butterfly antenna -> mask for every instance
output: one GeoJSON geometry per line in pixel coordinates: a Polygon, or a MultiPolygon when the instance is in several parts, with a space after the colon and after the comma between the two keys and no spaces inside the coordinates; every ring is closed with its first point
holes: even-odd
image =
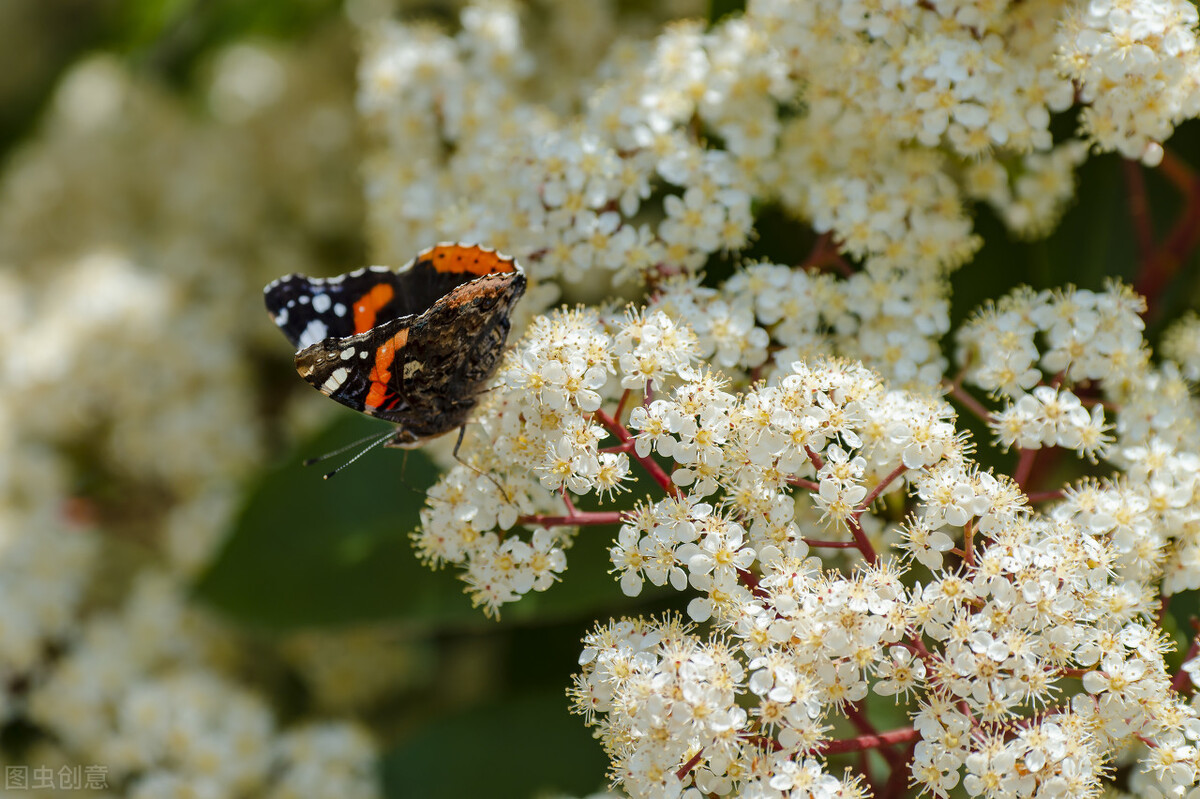
{"type": "Polygon", "coordinates": [[[371,450],[384,443],[393,437],[393,433],[390,432],[385,435],[377,436],[375,440],[365,446],[350,459],[333,470],[323,475],[323,479],[328,480],[341,471],[352,464],[364,455],[371,450]]]}
{"type": "MultiPolygon", "coordinates": [[[[365,442],[373,440],[381,436],[378,432],[372,434],[349,443],[332,451],[323,454],[319,456],[308,458],[303,461],[303,466],[310,466],[329,459],[359,446],[365,442]]],[[[393,435],[393,431],[389,431],[382,435],[387,436],[393,435]]]]}

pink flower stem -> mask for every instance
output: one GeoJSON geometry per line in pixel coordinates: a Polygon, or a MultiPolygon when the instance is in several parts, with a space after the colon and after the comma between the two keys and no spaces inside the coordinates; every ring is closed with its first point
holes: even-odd
{"type": "Polygon", "coordinates": [[[815,493],[819,491],[819,483],[802,478],[794,477],[790,477],[787,481],[789,485],[806,489],[815,493]]]}
{"type": "MultiPolygon", "coordinates": [[[[649,475],[666,493],[675,498],[679,498],[681,493],[660,465],[648,456],[643,457],[637,454],[635,450],[631,450],[630,454],[645,470],[649,475]]],[[[594,416],[600,420],[602,424],[624,444],[632,444],[634,440],[627,429],[608,414],[601,409],[594,411],[594,416]]]]}
{"type": "Polygon", "coordinates": [[[991,412],[960,385],[943,381],[942,385],[955,400],[975,416],[986,423],[990,423],[992,419],[991,412]]]}
{"type": "Polygon", "coordinates": [[[855,511],[854,516],[856,521],[861,517],[862,513],[866,511],[885,489],[889,485],[903,474],[908,469],[902,462],[880,481],[864,498],[855,511]]]}
{"type": "Polygon", "coordinates": [[[810,548],[858,548],[859,544],[855,541],[837,541],[819,540],[807,538],[802,539],[810,548]]]}
{"type": "Polygon", "coordinates": [[[614,420],[620,424],[626,404],[631,394],[631,389],[625,389],[619,399],[618,404],[613,416],[614,420]]]}
{"type": "Polygon", "coordinates": [[[969,567],[974,567],[975,563],[974,556],[974,544],[973,540],[974,530],[974,519],[969,519],[964,528],[964,540],[962,556],[965,564],[969,567]]]}
{"type": "Polygon", "coordinates": [[[694,755],[676,772],[676,778],[682,782],[689,773],[692,770],[698,765],[702,757],[703,749],[694,755]]]}
{"type": "Polygon", "coordinates": [[[1038,454],[1041,450],[1033,449],[1021,449],[1013,475],[1013,479],[1023,491],[1027,489],[1027,483],[1033,470],[1034,465],[1038,454]]]}
{"type": "Polygon", "coordinates": [[[565,515],[557,516],[536,514],[519,517],[516,523],[524,525],[535,525],[544,527],[561,526],[591,526],[620,524],[627,515],[627,511],[576,511],[565,515]]]}
{"type": "Polygon", "coordinates": [[[807,446],[804,447],[805,451],[810,461],[818,472],[824,465],[824,461],[820,455],[807,446]]]}
{"type": "Polygon", "coordinates": [[[817,751],[822,754],[834,754],[858,751],[888,746],[899,743],[905,743],[918,740],[920,735],[912,726],[886,732],[861,735],[850,739],[827,741],[817,747],[817,751]]]}
{"type": "Polygon", "coordinates": [[[858,521],[858,514],[847,520],[850,531],[854,538],[857,547],[869,564],[873,565],[878,561],[878,556],[858,521]]]}

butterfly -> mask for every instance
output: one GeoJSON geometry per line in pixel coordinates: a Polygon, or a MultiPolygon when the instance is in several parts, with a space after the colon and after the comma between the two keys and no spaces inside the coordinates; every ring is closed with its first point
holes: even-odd
{"type": "Polygon", "coordinates": [[[495,373],[505,350],[511,315],[527,284],[524,272],[516,260],[479,245],[441,243],[423,251],[398,271],[376,265],[331,278],[313,278],[295,273],[273,281],[264,288],[265,305],[272,319],[297,350],[294,363],[301,377],[320,392],[357,411],[393,423],[396,428],[376,441],[390,447],[414,447],[464,425],[480,394],[495,373]]]}

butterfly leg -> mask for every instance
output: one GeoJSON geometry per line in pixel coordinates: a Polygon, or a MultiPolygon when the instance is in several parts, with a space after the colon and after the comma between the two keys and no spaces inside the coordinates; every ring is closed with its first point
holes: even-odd
{"type": "Polygon", "coordinates": [[[465,437],[466,423],[460,426],[456,442],[452,454],[455,460],[469,469],[489,480],[499,490],[506,501],[512,504],[513,500],[501,484],[490,474],[480,469],[463,459],[459,455],[459,451],[465,437]]]}

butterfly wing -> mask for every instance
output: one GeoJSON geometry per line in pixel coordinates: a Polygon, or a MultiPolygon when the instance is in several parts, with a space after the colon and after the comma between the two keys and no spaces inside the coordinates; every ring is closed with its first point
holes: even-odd
{"type": "Polygon", "coordinates": [[[463,424],[479,392],[494,374],[505,347],[512,307],[525,290],[524,273],[518,271],[489,274],[453,288],[422,314],[404,316],[377,325],[363,333],[318,341],[296,353],[297,372],[315,388],[348,407],[399,425],[397,441],[409,443],[439,435],[463,424]]]}
{"type": "Polygon", "coordinates": [[[378,325],[405,316],[422,314],[454,289],[484,275],[511,273],[520,271],[514,260],[483,247],[473,245],[439,244],[420,253],[410,262],[396,271],[380,266],[373,266],[331,278],[314,278],[299,274],[285,275],[264,288],[264,300],[270,316],[295,348],[300,350],[328,338],[340,339],[366,333],[378,325]]]}

